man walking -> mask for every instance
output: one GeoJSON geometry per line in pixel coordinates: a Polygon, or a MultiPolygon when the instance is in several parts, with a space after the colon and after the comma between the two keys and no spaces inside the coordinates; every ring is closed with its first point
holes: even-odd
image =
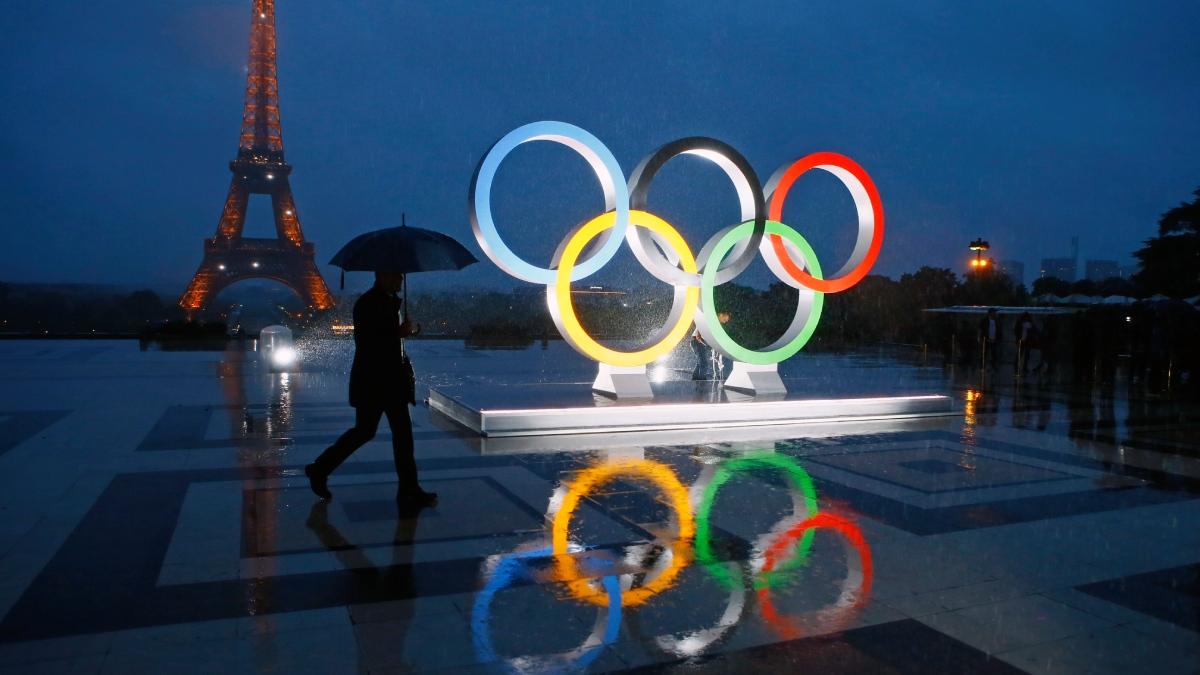
{"type": "Polygon", "coordinates": [[[323,499],[333,499],[327,485],[328,476],[355,451],[374,437],[381,417],[386,415],[391,429],[394,460],[399,483],[396,500],[401,506],[416,507],[432,505],[437,499],[436,493],[424,491],[419,485],[408,405],[415,403],[409,383],[409,371],[402,350],[402,339],[418,333],[420,328],[411,324],[407,317],[400,323],[401,300],[396,296],[404,281],[402,273],[376,272],[375,285],[358,299],[353,310],[355,353],[350,375],[349,402],[356,410],[355,426],[346,432],[305,469],[312,491],[323,499]]]}

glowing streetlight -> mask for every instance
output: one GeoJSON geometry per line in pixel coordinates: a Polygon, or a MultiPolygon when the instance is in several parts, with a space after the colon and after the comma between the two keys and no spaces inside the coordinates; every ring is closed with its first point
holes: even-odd
{"type": "Polygon", "coordinates": [[[290,366],[296,361],[296,353],[293,347],[284,346],[275,349],[271,355],[272,363],[277,367],[285,368],[290,366]]]}
{"type": "Polygon", "coordinates": [[[284,326],[278,325],[266,326],[260,331],[259,340],[259,348],[271,371],[285,371],[293,367],[299,361],[299,355],[293,343],[292,331],[284,326]]]}
{"type": "Polygon", "coordinates": [[[970,260],[969,264],[972,270],[976,272],[981,272],[991,265],[991,259],[983,257],[983,253],[991,248],[989,243],[981,238],[978,238],[969,244],[969,249],[975,253],[975,257],[970,260]]]}

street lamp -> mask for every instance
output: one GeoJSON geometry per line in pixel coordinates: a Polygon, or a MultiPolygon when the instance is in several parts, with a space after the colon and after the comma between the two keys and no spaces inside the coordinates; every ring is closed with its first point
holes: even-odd
{"type": "Polygon", "coordinates": [[[992,264],[990,258],[983,257],[983,253],[991,248],[989,243],[981,238],[979,238],[969,243],[969,249],[975,253],[975,257],[970,260],[969,264],[972,271],[978,272],[982,272],[992,264]]]}

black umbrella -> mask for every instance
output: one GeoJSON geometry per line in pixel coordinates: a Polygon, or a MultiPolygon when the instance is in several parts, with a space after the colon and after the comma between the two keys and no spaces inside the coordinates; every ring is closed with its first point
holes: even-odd
{"type": "Polygon", "coordinates": [[[368,232],[353,239],[334,255],[330,262],[346,271],[384,271],[406,274],[415,272],[457,270],[478,261],[472,253],[454,239],[441,233],[423,229],[407,227],[402,216],[402,226],[368,232]]]}
{"type": "MultiPolygon", "coordinates": [[[[473,254],[457,241],[444,234],[424,229],[406,227],[406,216],[402,213],[402,226],[382,229],[363,234],[353,239],[345,245],[329,260],[331,264],[342,268],[342,285],[344,289],[344,271],[380,271],[400,273],[405,275],[415,272],[458,270],[478,261],[473,254]]],[[[405,311],[407,316],[407,280],[403,282],[405,311]]]]}

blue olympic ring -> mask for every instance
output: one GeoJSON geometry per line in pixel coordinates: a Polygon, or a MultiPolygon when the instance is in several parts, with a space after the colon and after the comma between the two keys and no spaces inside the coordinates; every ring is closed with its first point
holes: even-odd
{"type": "MultiPolygon", "coordinates": [[[[494,649],[489,630],[490,607],[494,594],[518,581],[534,581],[527,564],[530,559],[551,557],[553,553],[551,546],[530,551],[511,553],[501,557],[485,586],[477,595],[472,609],[471,628],[478,662],[485,663],[500,660],[494,649]]],[[[572,665],[575,668],[582,669],[598,658],[604,646],[616,642],[621,624],[621,593],[620,582],[616,576],[609,575],[602,578],[602,584],[608,596],[608,614],[603,637],[600,642],[589,647],[581,647],[581,652],[572,665]]]]}
{"type": "Polygon", "coordinates": [[[622,169],[610,150],[597,138],[585,130],[567,123],[552,121],[539,121],[521,126],[502,137],[485,155],[472,178],[469,194],[469,215],[477,240],[489,258],[510,275],[531,283],[550,285],[555,284],[556,270],[531,265],[513,252],[499,235],[492,215],[491,188],[499,165],[510,152],[523,143],[539,140],[556,142],[574,150],[586,159],[600,181],[604,194],[606,211],[616,210],[616,222],[590,256],[581,261],[571,274],[571,281],[578,281],[596,272],[615,256],[625,238],[629,227],[630,193],[622,169]]]}

